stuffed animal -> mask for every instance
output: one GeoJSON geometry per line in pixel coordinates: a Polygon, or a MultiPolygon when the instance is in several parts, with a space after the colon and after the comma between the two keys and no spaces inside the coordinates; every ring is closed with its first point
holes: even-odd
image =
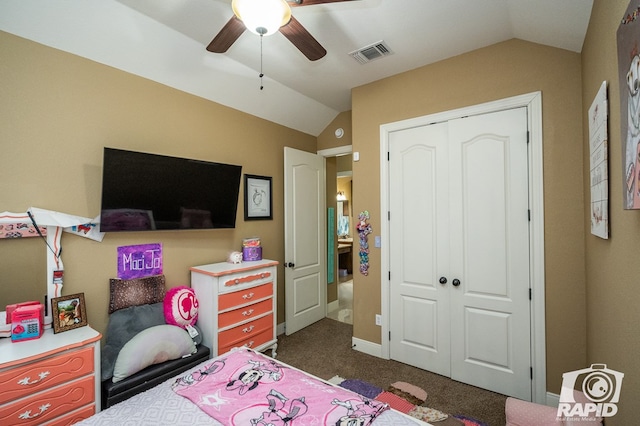
{"type": "Polygon", "coordinates": [[[242,252],[234,251],[229,254],[227,261],[228,263],[237,264],[241,264],[243,260],[243,256],[242,252]]]}

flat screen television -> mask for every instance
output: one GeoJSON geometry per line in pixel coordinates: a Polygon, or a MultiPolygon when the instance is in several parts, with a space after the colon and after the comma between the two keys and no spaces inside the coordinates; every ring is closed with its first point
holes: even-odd
{"type": "Polygon", "coordinates": [[[101,204],[100,228],[103,232],[230,228],[235,226],[241,176],[241,166],[123,150],[104,147],[101,204]]]}

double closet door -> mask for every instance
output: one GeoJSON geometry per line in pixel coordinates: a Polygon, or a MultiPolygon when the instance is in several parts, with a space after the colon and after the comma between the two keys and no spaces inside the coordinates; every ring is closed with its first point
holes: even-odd
{"type": "Polygon", "coordinates": [[[531,399],[528,169],[527,128],[527,110],[523,107],[395,131],[389,135],[389,153],[390,333],[390,358],[480,387],[527,400],[531,399]]]}

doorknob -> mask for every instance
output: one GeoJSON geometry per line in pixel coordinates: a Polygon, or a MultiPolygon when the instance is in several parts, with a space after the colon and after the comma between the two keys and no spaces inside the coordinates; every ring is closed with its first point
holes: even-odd
{"type": "Polygon", "coordinates": [[[457,286],[456,287],[460,285],[461,284],[460,280],[456,278],[456,280],[455,278],[452,282],[453,286],[457,286]]]}
{"type": "Polygon", "coordinates": [[[289,262],[287,263],[285,262],[284,266],[287,267],[293,268],[296,265],[293,263],[289,262]]]}
{"type": "Polygon", "coordinates": [[[444,277],[440,277],[439,282],[441,284],[446,284],[447,282],[447,278],[443,276],[444,277]]]}

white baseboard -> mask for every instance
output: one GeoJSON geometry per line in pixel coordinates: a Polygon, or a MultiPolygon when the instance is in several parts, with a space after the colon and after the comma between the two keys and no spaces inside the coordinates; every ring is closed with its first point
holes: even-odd
{"type": "Polygon", "coordinates": [[[377,344],[367,341],[353,337],[352,338],[352,349],[377,357],[382,358],[382,348],[380,344],[377,344]]]}
{"type": "Polygon", "coordinates": [[[546,394],[546,405],[548,406],[557,408],[559,405],[559,396],[560,395],[548,392],[546,394]]]}
{"type": "Polygon", "coordinates": [[[277,335],[281,335],[285,333],[285,331],[286,323],[281,323],[277,325],[276,329],[276,333],[277,335]]]}
{"type": "Polygon", "coordinates": [[[336,300],[327,304],[327,312],[332,312],[338,309],[339,309],[339,300],[336,300]]]}

